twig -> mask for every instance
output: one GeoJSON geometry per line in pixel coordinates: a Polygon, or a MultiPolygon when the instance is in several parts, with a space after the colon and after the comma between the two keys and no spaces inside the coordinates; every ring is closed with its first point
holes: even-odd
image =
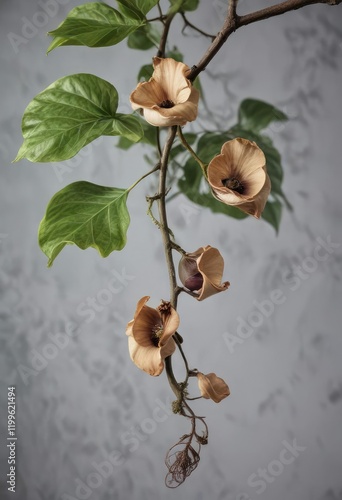
{"type": "Polygon", "coordinates": [[[177,126],[177,132],[181,143],[189,152],[200,166],[202,171],[205,178],[207,178],[206,169],[207,165],[205,165],[191,147],[186,140],[182,132],[181,126],[177,126]]]}
{"type": "Polygon", "coordinates": [[[144,179],[153,173],[160,169],[160,163],[156,163],[158,164],[151,170],[145,174],[141,177],[128,188],[127,191],[129,192],[133,189],[134,189],[137,184],[138,184],[144,179]]]}
{"type": "Polygon", "coordinates": [[[165,57],[165,51],[167,39],[171,23],[175,15],[175,13],[170,13],[166,18],[162,35],[161,37],[159,46],[157,54],[158,57],[165,57]]]}
{"type": "Polygon", "coordinates": [[[164,23],[164,20],[166,16],[159,16],[154,18],[148,19],[146,19],[147,23],[156,21],[160,21],[160,22],[164,23]]]}
{"type": "Polygon", "coordinates": [[[236,10],[238,2],[238,0],[229,0],[228,9],[228,17],[231,18],[231,19],[236,17],[236,10]]]}
{"type": "Polygon", "coordinates": [[[246,25],[272,17],[313,4],[317,4],[321,3],[331,5],[336,5],[341,4],[342,0],[287,0],[283,2],[260,10],[243,16],[238,16],[236,13],[236,1],[230,0],[227,16],[221,30],[215,38],[212,43],[196,66],[193,66],[188,76],[189,80],[193,81],[206,67],[221,48],[231,34],[239,28],[246,25]]]}
{"type": "Polygon", "coordinates": [[[181,15],[184,21],[185,25],[183,29],[187,26],[191,28],[199,33],[204,36],[211,38],[212,42],[215,38],[215,35],[212,35],[205,32],[191,23],[186,17],[184,13],[182,11],[181,15]]]}
{"type": "Polygon", "coordinates": [[[164,16],[162,10],[160,6],[160,2],[158,0],[157,6],[160,17],[163,18],[164,16]]]}

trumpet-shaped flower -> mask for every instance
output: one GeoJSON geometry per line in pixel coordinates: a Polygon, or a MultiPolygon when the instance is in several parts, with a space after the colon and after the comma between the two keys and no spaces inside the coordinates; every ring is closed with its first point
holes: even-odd
{"type": "Polygon", "coordinates": [[[225,290],[229,287],[230,283],[228,281],[221,283],[224,267],[224,261],[219,251],[209,245],[200,248],[194,252],[185,254],[181,259],[179,263],[179,276],[181,281],[186,288],[198,294],[197,300],[201,301],[210,296],[225,290]]]}
{"type": "Polygon", "coordinates": [[[227,142],[222,146],[221,153],[212,159],[208,166],[207,174],[209,183],[212,189],[213,195],[220,201],[228,205],[235,206],[246,213],[259,218],[265,206],[271,187],[271,182],[266,170],[266,162],[265,155],[256,143],[242,138],[237,138],[227,142]]]}
{"type": "Polygon", "coordinates": [[[136,110],[140,109],[144,117],[151,125],[161,127],[163,126],[184,125],[189,121],[195,120],[197,116],[199,93],[193,86],[191,81],[185,77],[190,72],[190,68],[182,62],[178,62],[171,58],[165,58],[153,57],[153,63],[154,71],[151,79],[147,82],[140,82],[130,96],[130,101],[133,109],[136,110]]]}
{"type": "Polygon", "coordinates": [[[176,346],[172,337],[179,325],[179,316],[175,309],[171,306],[170,302],[162,301],[161,305],[155,309],[145,305],[149,298],[148,296],[144,296],[139,301],[134,315],[134,319],[128,323],[126,331],[128,338],[129,353],[132,360],[139,368],[153,376],[158,376],[163,371],[164,365],[164,359],[169,356],[174,352],[176,346]]]}
{"type": "Polygon", "coordinates": [[[202,397],[207,399],[211,399],[215,402],[218,403],[230,395],[230,391],[228,386],[223,379],[219,377],[214,373],[210,373],[206,375],[200,372],[197,373],[198,384],[202,397]]]}

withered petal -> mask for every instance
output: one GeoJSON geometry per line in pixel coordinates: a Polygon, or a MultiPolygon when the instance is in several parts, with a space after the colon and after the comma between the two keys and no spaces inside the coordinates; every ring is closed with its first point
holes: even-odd
{"type": "Polygon", "coordinates": [[[252,201],[247,201],[243,204],[237,205],[237,209],[238,208],[246,213],[255,217],[256,218],[260,218],[266,204],[271,188],[271,183],[270,179],[268,175],[266,176],[265,184],[261,190],[252,201]]]}
{"type": "Polygon", "coordinates": [[[230,392],[229,388],[225,381],[214,373],[210,373],[205,375],[199,371],[197,374],[198,381],[198,385],[202,396],[206,399],[211,399],[215,402],[218,403],[225,398],[229,396],[230,392]]]}
{"type": "Polygon", "coordinates": [[[146,305],[146,303],[150,297],[148,296],[143,296],[138,302],[136,310],[134,316],[134,320],[127,325],[128,329],[131,333],[126,333],[133,336],[136,342],[143,347],[154,346],[153,340],[153,331],[159,324],[161,327],[161,320],[160,315],[157,310],[146,305]]]}
{"type": "Polygon", "coordinates": [[[176,310],[171,306],[170,314],[165,318],[163,328],[163,332],[160,338],[159,342],[159,346],[161,347],[165,346],[168,342],[170,338],[177,330],[179,326],[180,320],[179,316],[176,310]]]}
{"type": "Polygon", "coordinates": [[[158,376],[163,371],[164,365],[163,358],[162,360],[160,349],[153,346],[143,347],[136,342],[134,338],[131,335],[128,339],[128,344],[130,356],[132,360],[136,365],[140,369],[153,376],[158,376]]]}
{"type": "Polygon", "coordinates": [[[191,82],[184,76],[191,70],[188,66],[171,58],[164,58],[154,57],[153,60],[154,71],[153,76],[154,79],[164,91],[168,99],[169,99],[175,103],[184,103],[189,98],[191,91],[191,82]]]}
{"type": "Polygon", "coordinates": [[[224,267],[224,261],[220,253],[217,249],[210,246],[207,246],[197,260],[198,271],[203,275],[203,285],[199,292],[198,301],[201,301],[215,294],[228,289],[230,285],[228,281],[221,283],[224,267]]]}
{"type": "Polygon", "coordinates": [[[151,109],[159,104],[167,98],[167,94],[164,92],[162,87],[152,78],[147,82],[140,82],[130,96],[130,100],[132,107],[134,110],[142,108],[151,108],[151,109]]]}
{"type": "Polygon", "coordinates": [[[233,165],[243,178],[255,170],[265,167],[266,163],[265,155],[255,142],[242,138],[235,138],[235,139],[225,142],[221,149],[221,153],[225,156],[227,163],[233,165]]]}

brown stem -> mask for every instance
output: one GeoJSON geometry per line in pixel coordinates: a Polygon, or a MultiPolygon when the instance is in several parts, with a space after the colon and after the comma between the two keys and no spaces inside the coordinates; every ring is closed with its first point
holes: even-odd
{"type": "Polygon", "coordinates": [[[279,4],[266,8],[260,10],[253,13],[242,16],[239,18],[238,27],[247,25],[254,22],[283,14],[289,11],[298,9],[308,5],[320,3],[332,5],[338,5],[342,0],[288,0],[279,4]]]}
{"type": "Polygon", "coordinates": [[[168,15],[165,22],[163,32],[161,37],[157,54],[157,57],[165,57],[165,51],[167,39],[171,23],[175,15],[174,13],[168,15]]]}
{"type": "Polygon", "coordinates": [[[238,2],[238,0],[231,0],[229,1],[228,10],[228,17],[232,18],[236,16],[236,10],[238,2]]]}
{"type": "Polygon", "coordinates": [[[192,67],[191,71],[187,77],[192,81],[203,71],[221,48],[231,34],[239,28],[246,25],[272,17],[313,4],[321,4],[336,5],[340,4],[342,0],[287,0],[283,2],[243,16],[238,16],[236,13],[237,0],[230,0],[228,10],[227,16],[221,30],[215,38],[197,65],[192,67]]]}
{"type": "Polygon", "coordinates": [[[159,197],[158,204],[160,228],[164,245],[164,249],[169,276],[170,288],[170,300],[171,304],[175,309],[177,306],[177,293],[176,295],[177,285],[176,274],[172,254],[172,248],[173,248],[167,220],[166,205],[166,179],[169,155],[177,132],[177,126],[169,127],[169,130],[166,141],[164,145],[160,162],[159,188],[158,193],[159,197]]]}
{"type": "Polygon", "coordinates": [[[205,32],[191,23],[186,17],[184,13],[181,13],[181,15],[185,24],[184,28],[187,26],[201,34],[201,35],[211,38],[212,42],[215,38],[215,36],[205,32]]]}
{"type": "Polygon", "coordinates": [[[163,13],[160,5],[160,2],[158,2],[157,5],[158,11],[161,18],[163,17],[163,13]]]}

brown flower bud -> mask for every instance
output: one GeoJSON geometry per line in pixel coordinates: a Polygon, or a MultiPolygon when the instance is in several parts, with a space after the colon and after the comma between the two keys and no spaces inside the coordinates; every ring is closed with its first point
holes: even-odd
{"type": "Polygon", "coordinates": [[[199,248],[199,249],[192,253],[185,254],[180,261],[179,266],[179,276],[182,283],[187,289],[198,293],[197,300],[201,301],[210,296],[225,290],[229,287],[230,283],[228,282],[221,283],[224,265],[223,258],[217,249],[209,246],[199,248]]]}
{"type": "Polygon", "coordinates": [[[217,403],[221,402],[224,398],[229,397],[230,391],[228,386],[223,379],[219,377],[214,373],[210,373],[206,375],[198,371],[197,375],[199,388],[203,398],[210,399],[217,403]]]}

